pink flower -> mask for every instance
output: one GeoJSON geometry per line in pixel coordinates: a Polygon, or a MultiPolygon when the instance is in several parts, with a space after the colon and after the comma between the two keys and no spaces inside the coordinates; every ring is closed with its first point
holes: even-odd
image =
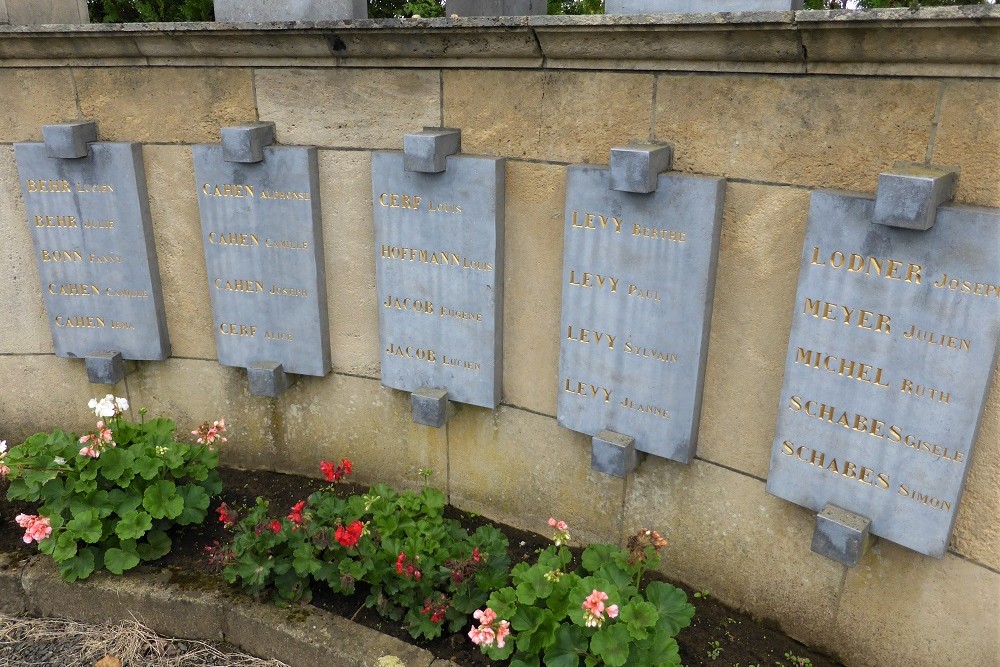
{"type": "Polygon", "coordinates": [[[10,474],[11,470],[8,466],[0,464],[0,479],[4,479],[10,474]]]}
{"type": "Polygon", "coordinates": [[[197,441],[198,444],[205,444],[211,447],[216,441],[221,442],[227,442],[227,439],[219,434],[227,431],[226,423],[224,418],[212,422],[210,426],[208,422],[204,422],[198,429],[191,431],[192,435],[198,436],[197,441]]]}
{"type": "Polygon", "coordinates": [[[560,546],[569,542],[571,538],[568,525],[565,521],[557,520],[552,517],[550,517],[548,521],[548,525],[556,529],[552,539],[553,539],[555,545],[560,546]]]}
{"type": "Polygon", "coordinates": [[[32,541],[39,542],[50,536],[52,532],[51,524],[49,518],[42,516],[20,514],[14,519],[20,527],[25,529],[25,534],[22,538],[25,544],[30,544],[32,541]]]}
{"type": "Polygon", "coordinates": [[[481,646],[493,644],[497,636],[492,628],[483,626],[477,628],[473,625],[468,634],[473,643],[481,646]]]}
{"type": "Polygon", "coordinates": [[[609,599],[606,593],[593,589],[591,594],[585,599],[581,606],[585,613],[584,620],[587,627],[600,627],[604,620],[604,614],[606,610],[608,617],[613,618],[618,617],[619,609],[617,605],[612,605],[606,608],[604,603],[609,599]]]}
{"type": "Polygon", "coordinates": [[[498,648],[504,648],[505,644],[505,639],[510,633],[510,621],[502,620],[499,625],[496,632],[496,641],[498,648]]]}
{"type": "Polygon", "coordinates": [[[93,458],[99,458],[100,454],[98,450],[93,447],[88,445],[80,450],[79,453],[80,456],[87,456],[93,458]]]}
{"type": "Polygon", "coordinates": [[[497,618],[496,613],[488,607],[483,610],[476,610],[472,615],[481,622],[479,627],[472,626],[468,634],[473,643],[482,646],[489,646],[495,642],[498,648],[504,648],[506,637],[510,635],[510,622],[502,619],[494,629],[493,624],[497,618]]]}
{"type": "Polygon", "coordinates": [[[481,622],[482,625],[489,626],[493,623],[496,618],[496,613],[491,609],[487,607],[485,610],[477,610],[473,613],[473,617],[481,622]]]}

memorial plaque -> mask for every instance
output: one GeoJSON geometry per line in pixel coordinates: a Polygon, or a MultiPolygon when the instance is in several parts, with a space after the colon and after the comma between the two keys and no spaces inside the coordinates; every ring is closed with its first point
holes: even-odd
{"type": "Polygon", "coordinates": [[[375,152],[372,167],[382,384],[389,387],[412,392],[422,388],[445,389],[450,400],[491,408],[496,407],[501,399],[504,200],[505,161],[501,158],[448,155],[443,173],[405,171],[403,152],[375,152]]]}
{"type": "Polygon", "coordinates": [[[170,356],[170,350],[151,223],[141,146],[137,143],[80,143],[83,158],[49,158],[46,143],[15,143],[17,166],[56,355],[62,357],[83,358],[99,352],[120,352],[125,360],[162,360],[170,356]]]}
{"type": "Polygon", "coordinates": [[[604,429],[634,438],[636,450],[684,462],[692,457],[696,442],[720,233],[725,183],[724,179],[663,173],[657,176],[655,192],[642,194],[611,189],[611,169],[588,166],[573,166],[568,169],[564,245],[558,422],[565,427],[594,436],[604,429]]]}
{"type": "Polygon", "coordinates": [[[924,554],[941,557],[947,548],[997,354],[1000,337],[1000,214],[994,209],[941,207],[931,230],[920,231],[873,224],[874,199],[822,191],[812,195],[767,488],[769,493],[819,512],[829,503],[871,520],[870,532],[924,554]]]}
{"type": "Polygon", "coordinates": [[[285,373],[324,376],[331,370],[326,287],[320,209],[317,149],[310,147],[264,146],[260,162],[226,162],[222,145],[200,145],[192,147],[218,358],[223,365],[247,368],[262,363],[281,364],[285,373]]]}

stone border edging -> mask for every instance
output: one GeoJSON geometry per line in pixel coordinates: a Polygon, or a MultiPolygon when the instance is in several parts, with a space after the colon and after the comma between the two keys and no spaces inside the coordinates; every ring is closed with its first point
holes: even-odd
{"type": "Polygon", "coordinates": [[[286,609],[255,601],[229,587],[218,576],[193,572],[188,580],[167,570],[142,566],[119,577],[102,571],[83,582],[68,584],[61,579],[54,563],[44,555],[22,559],[0,552],[0,613],[46,617],[59,616],[88,624],[134,618],[159,634],[171,637],[207,641],[223,640],[258,657],[278,659],[294,667],[455,667],[456,663],[436,659],[430,652],[310,605],[286,609]],[[398,661],[379,659],[394,656],[398,661]]]}

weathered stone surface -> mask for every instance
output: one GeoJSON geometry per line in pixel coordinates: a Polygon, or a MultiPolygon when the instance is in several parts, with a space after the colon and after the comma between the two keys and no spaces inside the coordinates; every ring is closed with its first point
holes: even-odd
{"type": "Polygon", "coordinates": [[[504,196],[504,159],[450,155],[445,172],[434,174],[404,171],[401,152],[382,152],[373,154],[372,173],[377,288],[380,318],[381,374],[383,385],[412,392],[420,388],[446,389],[451,400],[494,408],[500,401],[502,369],[504,196]]]}
{"type": "Polygon", "coordinates": [[[73,91],[73,77],[71,71],[58,69],[47,71],[45,76],[27,76],[16,68],[0,69],[0,90],[5,91],[4,102],[0,107],[0,142],[37,141],[42,139],[42,126],[78,116],[73,91]]]}
{"type": "Polygon", "coordinates": [[[592,470],[590,464],[591,438],[559,427],[551,418],[504,406],[494,411],[463,405],[446,426],[449,446],[450,500],[455,506],[534,532],[551,535],[546,521],[551,517],[568,522],[575,541],[619,543],[622,539],[622,502],[626,481],[592,470]],[[498,461],[497,466],[484,466],[481,461],[498,461]]]}
{"type": "Polygon", "coordinates": [[[547,2],[543,0],[451,0],[446,9],[448,15],[469,16],[512,16],[543,15],[547,14],[547,2]]]}
{"type": "Polygon", "coordinates": [[[368,19],[367,0],[214,0],[215,17],[216,21],[231,22],[276,22],[299,21],[330,21],[360,19],[368,19]]]}
{"type": "Polygon", "coordinates": [[[277,397],[291,385],[291,377],[285,373],[282,363],[272,362],[256,362],[247,367],[250,395],[264,397],[277,397]]]}
{"type": "Polygon", "coordinates": [[[196,69],[176,67],[139,68],[133,67],[112,67],[108,68],[84,68],[73,70],[83,117],[98,119],[102,138],[109,140],[176,143],[211,142],[218,141],[220,127],[236,124],[257,117],[254,101],[254,91],[250,69],[232,67],[196,69]],[[177,104],[176,99],[184,99],[184,104],[177,104]]]}
{"type": "Polygon", "coordinates": [[[616,190],[635,193],[652,193],[656,188],[659,173],[669,170],[672,162],[673,148],[668,144],[657,144],[645,142],[632,142],[625,146],[611,149],[610,165],[611,179],[610,187],[616,190]]]}
{"type": "Polygon", "coordinates": [[[93,384],[101,384],[116,385],[124,379],[126,372],[124,358],[120,352],[104,352],[96,351],[86,356],[84,360],[89,381],[93,384]]]}
{"type": "Polygon", "coordinates": [[[690,460],[696,446],[725,187],[722,179],[661,173],[655,194],[633,194],[610,189],[610,170],[594,167],[573,166],[568,169],[564,248],[558,420],[562,426],[594,436],[604,428],[635,438],[635,449],[682,462],[690,460]]]}
{"type": "Polygon", "coordinates": [[[155,242],[158,252],[162,290],[174,356],[210,360],[216,359],[214,330],[205,263],[202,244],[190,242],[201,237],[201,229],[193,169],[191,147],[147,145],[143,148],[155,242]]]}
{"type": "Polygon", "coordinates": [[[319,155],[323,234],[329,245],[338,248],[337,252],[326,252],[330,320],[329,324],[333,366],[340,372],[377,378],[379,374],[378,312],[375,279],[374,233],[371,188],[371,154],[367,152],[320,150],[319,155]]]}
{"type": "Polygon", "coordinates": [[[801,189],[728,182],[713,311],[697,456],[761,479],[765,478],[775,425],[774,416],[767,406],[777,401],[780,393],[798,270],[809,205],[809,192],[801,189]]]}
{"type": "Polygon", "coordinates": [[[8,22],[12,25],[84,24],[89,23],[89,17],[86,0],[47,0],[43,3],[36,0],[0,0],[0,24],[8,22]]]}
{"type": "Polygon", "coordinates": [[[994,665],[1000,655],[1000,635],[996,631],[996,620],[1000,615],[1000,575],[948,553],[941,561],[914,556],[911,552],[883,540],[876,543],[858,566],[847,571],[835,625],[826,629],[815,645],[824,645],[837,652],[844,664],[865,667],[896,665],[911,667],[941,667],[945,665],[994,665]]]}
{"type": "Polygon", "coordinates": [[[266,457],[258,464],[284,472],[319,476],[318,461],[348,458],[355,464],[351,480],[356,484],[369,485],[385,482],[398,488],[419,490],[424,485],[418,470],[427,469],[434,471],[429,483],[447,492],[449,463],[447,429],[438,429],[414,423],[411,418],[411,404],[409,395],[380,386],[379,380],[334,374],[322,379],[303,377],[277,400],[277,409],[282,418],[276,437],[281,440],[280,457],[266,452],[266,457]]]}
{"type": "Polygon", "coordinates": [[[88,157],[69,159],[47,158],[45,144],[18,144],[14,147],[29,226],[32,230],[42,292],[46,304],[55,351],[60,357],[84,357],[96,351],[119,351],[126,359],[162,360],[170,354],[140,144],[100,143],[90,143],[88,157]]]}
{"type": "Polygon", "coordinates": [[[503,390],[505,403],[553,416],[556,412],[558,371],[563,231],[565,205],[566,167],[512,162],[507,162],[507,188],[505,226],[505,301],[504,342],[506,354],[516,362],[504,364],[503,390]]]}
{"type": "Polygon", "coordinates": [[[420,132],[405,134],[403,143],[404,167],[405,171],[415,171],[427,173],[439,173],[446,170],[447,163],[447,157],[460,152],[461,148],[461,130],[448,128],[425,128],[420,132]]]}
{"type": "Polygon", "coordinates": [[[655,138],[675,144],[674,169],[778,183],[789,183],[874,192],[878,174],[898,162],[923,162],[935,112],[939,84],[923,81],[850,78],[834,79],[750,76],[746,77],[666,74],[657,78],[655,138]],[[875,124],[844,121],[848,118],[880,118],[883,122],[875,124]],[[818,99],[837,100],[833,105],[817,104],[818,99]],[[789,117],[789,109],[795,109],[794,120],[789,117]]]}
{"type": "Polygon", "coordinates": [[[850,567],[856,566],[864,555],[871,543],[870,532],[871,520],[830,504],[829,504],[816,516],[816,523],[811,546],[813,552],[850,567]]]}
{"type": "MultiPolygon", "coordinates": [[[[450,127],[463,127],[463,151],[553,161],[607,163],[607,147],[624,144],[634,138],[649,136],[653,81],[651,75],[595,72],[582,73],[561,71],[523,72],[500,70],[449,70],[444,72],[444,123],[450,127]],[[581,103],[592,99],[615,99],[614,105],[581,103]]],[[[660,137],[666,141],[673,141],[672,137],[660,137]]]]}
{"type": "Polygon", "coordinates": [[[449,407],[448,393],[443,390],[428,388],[421,388],[411,392],[412,419],[416,423],[436,428],[444,427],[448,417],[449,407]]]}
{"type": "Polygon", "coordinates": [[[49,125],[43,125],[42,132],[47,156],[51,158],[83,158],[87,157],[89,143],[98,141],[97,122],[90,120],[81,120],[49,125]]]}
{"type": "Polygon", "coordinates": [[[818,511],[828,502],[872,520],[871,533],[940,559],[947,547],[1000,344],[1000,265],[991,243],[1000,227],[1000,211],[941,207],[934,227],[922,233],[872,224],[874,203],[870,198],[819,191],[813,193],[804,247],[767,488],[770,493],[818,511]]]}
{"type": "Polygon", "coordinates": [[[440,121],[440,74],[436,71],[403,71],[387,69],[303,69],[285,70],[267,68],[255,70],[255,89],[260,117],[276,121],[278,142],[288,144],[303,144],[329,147],[382,148],[401,148],[403,135],[417,127],[438,125],[440,121]]]}
{"type": "Polygon", "coordinates": [[[26,613],[26,602],[21,584],[21,580],[23,562],[19,562],[12,556],[8,554],[0,554],[0,614],[17,615],[26,613]]]}
{"type": "Polygon", "coordinates": [[[997,178],[996,156],[1000,154],[1000,127],[996,113],[1000,97],[1000,82],[994,81],[950,81],[943,84],[940,116],[931,159],[935,164],[960,166],[960,174],[956,196],[956,202],[987,206],[1000,207],[1000,185],[997,178]]]}
{"type": "Polygon", "coordinates": [[[767,495],[760,480],[696,459],[686,466],[649,456],[631,476],[627,487],[623,532],[627,537],[641,529],[656,529],[669,541],[661,568],[666,575],[708,593],[714,598],[738,608],[753,608],[797,639],[813,646],[824,646],[829,650],[840,650],[828,637],[835,622],[844,566],[812,553],[810,549],[815,513],[767,495]]]}
{"type": "Polygon", "coordinates": [[[260,362],[280,363],[286,373],[322,376],[331,370],[323,240],[320,216],[318,163],[316,149],[303,147],[264,147],[264,160],[256,163],[225,162],[222,146],[193,146],[195,172],[219,363],[246,368],[260,362]]]}
{"type": "MultiPolygon", "coordinates": [[[[16,312],[18,317],[0,317],[0,354],[26,354],[51,353],[53,348],[44,303],[38,292],[39,277],[37,266],[33,257],[31,232],[27,224],[20,188],[12,187],[0,188],[0,219],[3,231],[0,235],[0,301],[9,312],[16,312]]],[[[18,176],[13,146],[0,146],[0,183],[12,184],[18,181],[18,176]]]]}
{"type": "Polygon", "coordinates": [[[621,478],[626,477],[637,465],[639,456],[635,448],[635,439],[605,429],[594,436],[592,440],[591,467],[598,472],[621,478]]]}
{"type": "Polygon", "coordinates": [[[803,0],[713,0],[710,4],[700,0],[606,0],[605,14],[647,14],[670,13],[743,12],[770,11],[802,10],[803,0]]]}
{"type": "Polygon", "coordinates": [[[271,122],[256,122],[221,128],[221,143],[223,151],[223,159],[228,162],[236,162],[255,163],[264,160],[263,148],[274,143],[275,137],[275,124],[271,122]]]}

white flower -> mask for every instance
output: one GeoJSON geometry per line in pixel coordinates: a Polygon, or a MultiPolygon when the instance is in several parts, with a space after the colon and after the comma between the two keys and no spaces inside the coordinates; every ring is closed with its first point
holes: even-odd
{"type": "Polygon", "coordinates": [[[115,406],[113,394],[109,394],[104,398],[99,400],[97,399],[91,399],[88,404],[89,408],[93,409],[97,417],[113,417],[115,414],[115,406]]]}
{"type": "Polygon", "coordinates": [[[117,397],[113,399],[115,404],[119,412],[126,412],[129,408],[129,404],[127,398],[121,398],[117,397]]]}
{"type": "Polygon", "coordinates": [[[63,465],[66,463],[66,459],[62,457],[55,457],[53,462],[57,465],[63,465]]]}
{"type": "Polygon", "coordinates": [[[7,441],[5,440],[0,440],[0,455],[4,455],[7,451],[7,441]]]}

